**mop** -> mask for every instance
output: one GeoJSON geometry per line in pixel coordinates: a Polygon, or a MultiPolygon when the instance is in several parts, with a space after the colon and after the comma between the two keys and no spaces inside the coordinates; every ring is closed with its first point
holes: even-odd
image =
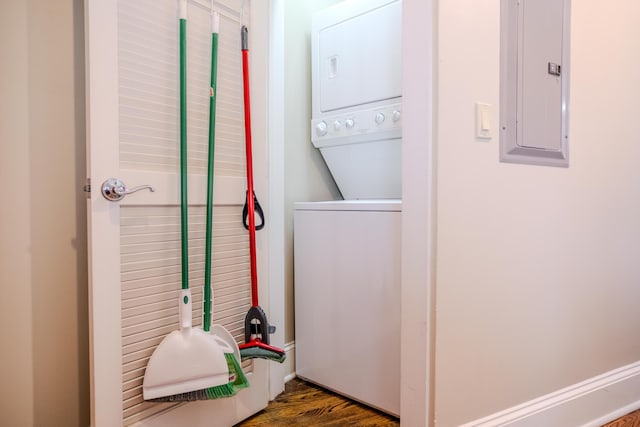
{"type": "Polygon", "coordinates": [[[180,329],[172,332],[163,339],[150,358],[146,368],[143,383],[143,399],[155,401],[182,401],[221,398],[235,395],[237,375],[229,370],[234,367],[234,350],[221,338],[198,328],[192,328],[192,299],[189,287],[188,266],[188,208],[187,185],[187,146],[186,59],[186,28],[187,0],[180,0],[180,164],[181,214],[181,280],[182,288],[179,298],[179,309],[180,329]]]}
{"type": "Polygon", "coordinates": [[[239,346],[242,360],[254,358],[260,358],[277,361],[283,363],[286,357],[284,350],[270,345],[269,334],[276,332],[274,326],[269,325],[265,312],[259,305],[258,292],[256,250],[256,233],[255,213],[257,208],[264,224],[264,217],[257,201],[253,188],[252,151],[250,109],[248,52],[248,29],[243,25],[241,31],[243,76],[246,154],[247,185],[246,202],[243,212],[243,222],[249,231],[251,276],[252,305],[245,318],[245,343],[239,346]],[[248,226],[245,220],[248,216],[248,226]]]}

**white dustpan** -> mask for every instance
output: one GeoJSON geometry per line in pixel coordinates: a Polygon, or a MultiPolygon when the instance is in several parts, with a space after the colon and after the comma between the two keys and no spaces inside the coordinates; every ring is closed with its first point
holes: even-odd
{"type": "Polygon", "coordinates": [[[228,330],[220,325],[216,324],[211,326],[211,334],[215,335],[219,339],[220,339],[225,343],[224,347],[228,349],[224,352],[230,353],[232,352],[238,361],[241,360],[240,355],[238,344],[228,330]]]}
{"type": "Polygon", "coordinates": [[[189,289],[181,291],[180,302],[180,329],[172,332],[167,336],[163,340],[153,353],[147,365],[143,383],[143,398],[147,400],[186,393],[227,384],[229,380],[229,371],[224,353],[233,352],[226,340],[208,333],[199,328],[192,328],[191,311],[191,295],[189,289]]]}

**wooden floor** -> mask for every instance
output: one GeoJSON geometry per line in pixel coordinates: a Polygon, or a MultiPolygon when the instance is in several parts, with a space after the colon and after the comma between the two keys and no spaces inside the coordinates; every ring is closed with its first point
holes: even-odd
{"type": "Polygon", "coordinates": [[[638,410],[618,419],[607,424],[602,427],[640,427],[640,410],[638,410]]]}
{"type": "Polygon", "coordinates": [[[285,385],[285,392],[279,396],[264,410],[243,422],[239,423],[236,427],[270,426],[317,426],[340,427],[348,426],[377,427],[386,427],[399,426],[399,420],[390,416],[298,379],[294,379],[285,385]]]}
{"type": "MultiPolygon", "coordinates": [[[[311,384],[298,379],[294,379],[285,385],[285,392],[279,396],[264,410],[235,427],[272,426],[318,426],[337,427],[352,426],[365,427],[400,426],[399,420],[311,384]]],[[[640,427],[640,409],[603,426],[604,427],[640,427]]]]}

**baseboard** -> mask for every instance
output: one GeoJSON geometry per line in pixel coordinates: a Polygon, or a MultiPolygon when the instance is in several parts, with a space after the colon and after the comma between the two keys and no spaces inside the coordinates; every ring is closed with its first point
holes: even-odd
{"type": "Polygon", "coordinates": [[[295,378],[296,377],[295,370],[295,341],[292,341],[286,344],[285,344],[284,348],[286,356],[286,360],[283,362],[284,366],[284,381],[285,383],[295,378]]]}
{"type": "Polygon", "coordinates": [[[513,427],[563,427],[567,426],[598,427],[636,409],[640,408],[640,361],[613,370],[560,390],[463,425],[462,427],[500,427],[504,426],[513,427]]]}

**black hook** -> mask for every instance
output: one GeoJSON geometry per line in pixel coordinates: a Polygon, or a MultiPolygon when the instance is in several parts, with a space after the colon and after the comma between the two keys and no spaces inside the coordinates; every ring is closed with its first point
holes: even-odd
{"type": "MultiPolygon", "coordinates": [[[[258,215],[260,217],[261,223],[259,224],[256,223],[255,227],[256,231],[264,228],[265,222],[264,213],[254,193],[253,195],[254,205],[254,210],[258,215]]],[[[247,221],[248,217],[248,190],[247,192],[247,196],[243,210],[242,217],[243,215],[243,224],[245,229],[249,230],[249,225],[247,221]]]]}

